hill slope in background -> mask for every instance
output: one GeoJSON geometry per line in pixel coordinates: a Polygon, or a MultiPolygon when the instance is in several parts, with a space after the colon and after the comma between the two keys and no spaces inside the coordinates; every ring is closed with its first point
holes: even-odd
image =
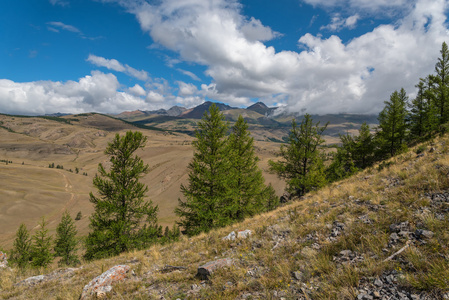
{"type": "Polygon", "coordinates": [[[122,282],[115,284],[107,295],[113,299],[183,299],[187,298],[216,299],[440,299],[449,296],[449,235],[447,231],[449,227],[449,138],[443,137],[344,180],[321,189],[276,210],[228,227],[192,238],[182,237],[181,241],[167,246],[157,245],[145,251],[137,251],[116,257],[83,264],[82,268],[70,269],[48,270],[40,283],[15,285],[27,277],[39,273],[31,270],[24,274],[8,269],[2,271],[0,298],[33,299],[77,299],[88,282],[111,267],[120,264],[128,265],[131,270],[122,282]],[[220,259],[229,265],[216,269],[206,282],[195,276],[200,265],[220,259]],[[249,237],[228,241],[222,239],[232,231],[247,229],[253,231],[249,237]]]}
{"type": "MultiPolygon", "coordinates": [[[[96,192],[91,183],[97,171],[98,164],[107,162],[104,150],[116,133],[123,134],[128,130],[138,130],[148,137],[147,147],[138,153],[150,167],[150,171],[142,180],[149,188],[148,196],[159,209],[159,224],[171,226],[175,220],[174,209],[178,203],[178,198],[183,196],[180,192],[180,185],[187,182],[188,174],[187,167],[193,156],[192,137],[181,133],[170,133],[139,128],[114,118],[99,114],[82,114],[60,117],[25,117],[0,115],[0,160],[13,161],[10,163],[0,162],[0,229],[0,248],[10,248],[19,225],[24,222],[28,229],[34,229],[43,215],[48,219],[50,231],[54,232],[63,212],[67,209],[73,218],[80,210],[84,218],[76,222],[80,235],[86,235],[88,231],[89,217],[92,212],[92,206],[89,200],[89,192],[96,192]],[[48,168],[53,162],[55,166],[62,165],[64,169],[48,168]]],[[[279,147],[275,143],[257,142],[257,153],[261,159],[260,165],[263,169],[267,182],[272,183],[279,195],[283,193],[284,183],[274,175],[267,173],[268,160],[279,147]]]]}

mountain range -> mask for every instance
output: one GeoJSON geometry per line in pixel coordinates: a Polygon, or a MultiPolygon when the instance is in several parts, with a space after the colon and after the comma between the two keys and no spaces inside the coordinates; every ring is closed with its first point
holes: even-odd
{"type": "MultiPolygon", "coordinates": [[[[304,116],[296,113],[289,113],[276,107],[269,107],[262,102],[258,102],[246,108],[236,108],[223,103],[215,103],[228,121],[232,124],[241,115],[249,125],[249,129],[256,140],[280,142],[285,141],[288,135],[291,125],[292,119],[296,119],[299,123],[304,116]]],[[[207,101],[197,106],[189,109],[179,106],[175,106],[167,110],[161,109],[150,111],[144,111],[140,110],[123,112],[119,114],[114,115],[114,117],[130,122],[136,125],[141,125],[155,127],[166,130],[181,132],[192,135],[196,128],[196,124],[209,109],[214,102],[207,101]]],[[[324,134],[328,137],[327,142],[331,143],[338,142],[338,135],[348,133],[357,134],[357,130],[364,121],[373,127],[377,125],[377,115],[349,114],[329,114],[327,115],[312,115],[314,122],[318,122],[322,125],[329,123],[329,124],[324,134]]]]}

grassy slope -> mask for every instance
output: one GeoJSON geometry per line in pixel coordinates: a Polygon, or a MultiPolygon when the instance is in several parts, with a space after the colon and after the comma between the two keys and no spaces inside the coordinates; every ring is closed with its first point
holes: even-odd
{"type": "MultiPolygon", "coordinates": [[[[445,137],[427,145],[423,156],[419,157],[412,151],[392,159],[389,166],[381,170],[376,166],[352,177],[324,188],[277,210],[245,221],[241,223],[192,238],[184,238],[179,242],[166,246],[155,246],[148,250],[129,253],[114,258],[85,263],[82,268],[75,271],[75,276],[62,282],[55,280],[32,287],[14,287],[14,283],[39,272],[34,270],[22,275],[16,271],[3,271],[0,282],[0,297],[24,299],[78,299],[84,285],[110,267],[119,264],[129,264],[135,272],[124,283],[116,284],[110,297],[114,299],[158,299],[162,296],[168,299],[192,297],[206,299],[231,299],[240,298],[247,292],[260,299],[283,297],[287,299],[353,299],[358,294],[357,289],[362,282],[370,282],[387,271],[396,270],[400,279],[397,285],[406,290],[412,290],[417,294],[424,292],[432,298],[438,299],[442,292],[449,291],[449,232],[448,204],[432,201],[429,195],[447,191],[449,187],[449,139],[445,137]],[[434,231],[434,236],[423,243],[415,240],[410,247],[390,261],[383,261],[406,244],[407,239],[402,239],[393,247],[388,247],[391,224],[408,221],[412,232],[419,228],[434,231]],[[235,259],[232,267],[216,271],[207,283],[195,278],[196,268],[205,262],[224,257],[235,259]],[[343,249],[355,251],[364,260],[351,264],[342,264],[334,259],[343,249]],[[249,239],[229,242],[220,239],[231,231],[240,229],[251,229],[254,233],[249,239]],[[346,228],[333,240],[329,240],[335,220],[344,224],[346,228]],[[164,265],[183,266],[188,269],[163,273],[164,265]],[[302,280],[294,280],[290,274],[296,271],[302,272],[302,280]]],[[[51,267],[43,273],[52,272],[51,267]]]]}

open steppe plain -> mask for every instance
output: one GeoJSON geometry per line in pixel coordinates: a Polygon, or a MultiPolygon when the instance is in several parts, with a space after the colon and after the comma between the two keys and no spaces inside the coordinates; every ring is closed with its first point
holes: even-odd
{"type": "MultiPolygon", "coordinates": [[[[73,219],[81,211],[82,217],[76,224],[80,236],[88,235],[89,215],[93,212],[93,207],[89,200],[89,192],[96,192],[91,181],[96,174],[99,162],[108,167],[108,157],[103,153],[106,147],[116,134],[123,134],[129,130],[140,130],[148,139],[146,147],[136,153],[150,166],[150,172],[141,179],[148,187],[147,200],[152,200],[154,205],[159,205],[158,219],[161,226],[171,226],[177,219],[173,212],[178,203],[178,198],[182,197],[179,185],[188,183],[188,165],[193,156],[192,137],[181,133],[158,131],[137,128],[125,122],[101,114],[83,114],[58,118],[27,117],[0,115],[0,161],[0,201],[0,248],[10,249],[19,226],[22,222],[31,230],[37,229],[40,218],[44,216],[49,223],[50,234],[54,234],[63,212],[68,210],[73,219]],[[60,164],[64,169],[55,168],[60,164]],[[48,168],[53,162],[55,167],[48,168]]],[[[278,195],[282,195],[285,184],[273,174],[268,173],[268,160],[274,158],[280,144],[270,142],[256,141],[255,146],[266,181],[272,184],[278,195]]]]}

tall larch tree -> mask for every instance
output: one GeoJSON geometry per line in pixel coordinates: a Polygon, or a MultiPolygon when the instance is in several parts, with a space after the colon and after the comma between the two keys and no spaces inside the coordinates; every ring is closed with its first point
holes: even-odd
{"type": "Polygon", "coordinates": [[[264,178],[257,164],[259,160],[255,153],[254,144],[254,140],[250,135],[248,129],[248,125],[241,114],[233,127],[227,143],[229,164],[229,180],[227,186],[228,194],[226,198],[227,203],[226,208],[231,220],[236,221],[241,221],[246,217],[255,215],[255,214],[269,209],[270,198],[275,197],[272,187],[264,185],[264,178]]]}
{"type": "Polygon", "coordinates": [[[375,145],[373,141],[373,136],[371,133],[369,125],[365,121],[359,130],[359,134],[354,139],[354,152],[353,157],[355,166],[359,169],[364,169],[369,166],[370,166],[374,163],[374,159],[375,145]]]}
{"type": "Polygon", "coordinates": [[[416,141],[422,141],[425,137],[429,135],[431,131],[430,117],[431,111],[431,104],[426,96],[426,89],[425,80],[421,78],[419,83],[415,86],[418,90],[416,97],[408,104],[409,108],[409,112],[407,117],[407,121],[409,126],[409,139],[411,142],[416,141]]]}
{"type": "Polygon", "coordinates": [[[431,76],[435,89],[435,105],[437,109],[439,121],[439,126],[449,121],[449,52],[447,44],[444,41],[440,52],[441,56],[438,60],[435,66],[435,75],[431,76]]]}
{"type": "Polygon", "coordinates": [[[18,231],[16,233],[16,237],[13,244],[13,249],[12,249],[10,261],[17,266],[22,269],[26,268],[28,266],[31,259],[31,240],[30,235],[24,223],[22,223],[19,227],[18,231]]]}
{"type": "Polygon", "coordinates": [[[56,236],[54,249],[56,256],[62,257],[58,263],[60,266],[69,265],[73,266],[79,263],[78,255],[76,254],[78,242],[76,238],[77,231],[73,220],[67,211],[65,211],[56,229],[56,236]]]}
{"type": "Polygon", "coordinates": [[[31,256],[32,262],[31,262],[34,267],[47,267],[54,260],[54,256],[51,252],[53,248],[52,245],[52,236],[49,235],[47,227],[47,222],[43,216],[39,225],[39,228],[32,237],[33,243],[31,249],[31,256]]]}
{"type": "Polygon", "coordinates": [[[319,122],[314,125],[310,115],[306,114],[299,127],[294,119],[292,122],[292,128],[289,134],[287,145],[281,145],[280,152],[281,161],[269,161],[270,168],[273,172],[277,173],[280,178],[286,179],[287,185],[287,190],[294,195],[301,196],[310,191],[323,186],[326,182],[324,170],[323,158],[319,146],[324,143],[321,135],[328,125],[319,128],[319,122]]]}
{"type": "Polygon", "coordinates": [[[377,135],[377,140],[380,145],[380,156],[384,158],[395,155],[403,150],[406,146],[405,142],[406,132],[406,118],[407,114],[406,105],[408,98],[404,89],[402,88],[400,92],[396,91],[392,93],[389,101],[385,101],[385,106],[378,116],[379,124],[377,135]]]}
{"type": "Polygon", "coordinates": [[[90,192],[90,201],[94,206],[95,211],[90,218],[90,225],[91,231],[86,239],[86,252],[84,256],[87,260],[111,256],[140,247],[143,238],[147,241],[156,240],[161,233],[161,229],[157,224],[157,215],[158,207],[153,205],[151,200],[144,200],[149,187],[139,181],[148,171],[149,167],[139,156],[135,155],[136,151],[145,147],[147,139],[141,132],[128,131],[124,136],[117,135],[108,145],[104,153],[109,156],[110,167],[108,171],[100,162],[98,172],[93,181],[93,185],[98,189],[98,196],[90,192]]]}
{"type": "Polygon", "coordinates": [[[178,207],[174,210],[181,220],[176,223],[184,229],[184,232],[190,236],[229,224],[231,221],[229,217],[225,212],[226,208],[226,204],[224,200],[227,195],[227,187],[229,179],[229,170],[230,166],[228,156],[226,135],[228,128],[228,124],[217,106],[213,104],[198,123],[198,128],[195,132],[196,140],[192,143],[195,150],[193,159],[189,165],[189,182],[187,186],[181,184],[181,191],[185,199],[178,199],[178,207]]]}

